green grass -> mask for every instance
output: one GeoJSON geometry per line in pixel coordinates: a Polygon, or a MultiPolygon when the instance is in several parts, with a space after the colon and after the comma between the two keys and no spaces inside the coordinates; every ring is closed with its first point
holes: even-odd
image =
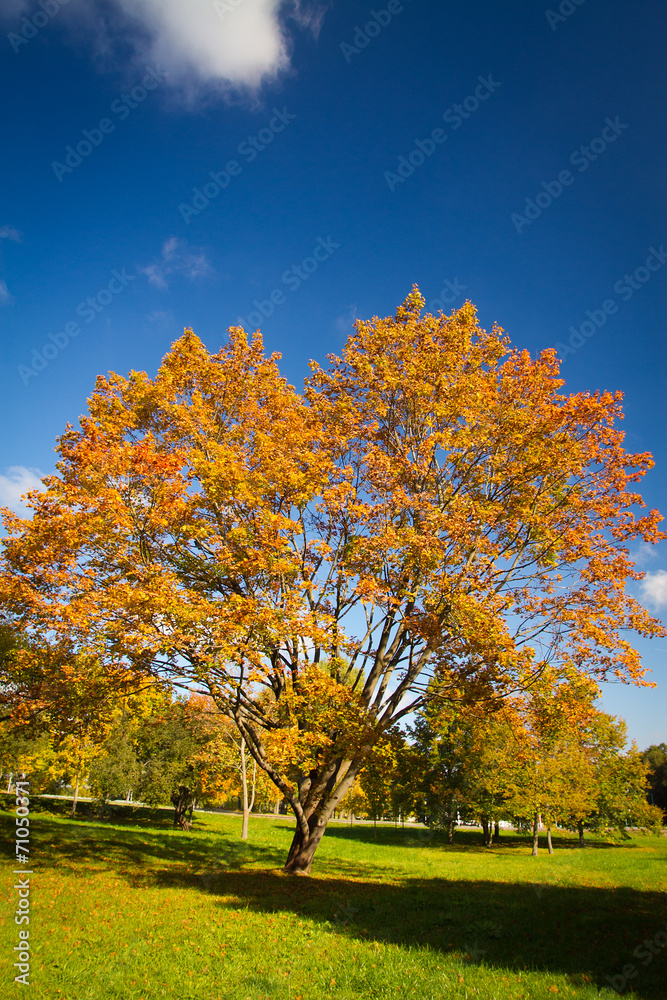
{"type": "MultiPolygon", "coordinates": [[[[52,1000],[182,998],[276,1000],[443,998],[491,1000],[552,1000],[556,995],[581,1000],[617,996],[605,980],[632,962],[639,972],[622,995],[650,1000],[667,998],[667,947],[645,967],[631,952],[667,925],[667,838],[638,837],[619,847],[592,840],[582,852],[571,838],[557,838],[555,855],[530,858],[528,840],[503,833],[501,846],[485,850],[479,833],[465,832],[449,847],[423,830],[378,827],[376,841],[372,827],[331,826],[318,852],[311,878],[288,877],[280,871],[291,837],[290,821],[252,817],[249,842],[241,843],[239,817],[200,814],[189,834],[170,830],[168,814],[121,809],[107,822],[83,819],[72,822],[57,813],[63,805],[41,806],[33,799],[31,818],[31,895],[32,996],[52,1000]]],[[[13,917],[17,894],[13,889],[13,814],[3,811],[4,874],[0,954],[5,982],[13,980],[12,949],[19,939],[13,917]]]]}

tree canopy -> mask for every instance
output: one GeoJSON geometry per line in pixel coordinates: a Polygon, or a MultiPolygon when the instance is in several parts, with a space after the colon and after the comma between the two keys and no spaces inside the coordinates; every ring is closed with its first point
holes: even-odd
{"type": "Polygon", "coordinates": [[[235,721],[253,757],[290,803],[298,823],[285,869],[307,873],[327,822],[383,733],[422,703],[433,679],[442,700],[489,705],[532,684],[545,669],[643,683],[641,661],[626,632],[653,637],[665,630],[626,590],[626,582],[642,578],[629,558],[630,541],[658,542],[660,513],[646,512],[634,486],[652,465],[650,454],[628,454],[623,447],[621,393],[564,393],[554,350],[536,357],[512,347],[501,329],[482,330],[470,302],[448,316],[423,314],[424,301],[416,287],[394,316],[357,322],[340,358],[332,355],[326,368],[314,361],[301,395],[280,376],[277,355],[265,357],[261,336],[232,327],[225,347],[212,355],[190,329],[171,347],[154,379],[141,372],[98,378],[87,413],[59,439],[57,473],[30,495],[31,521],[7,512],[0,595],[11,619],[29,633],[72,644],[112,670],[151,673],[200,688],[235,721]]]}

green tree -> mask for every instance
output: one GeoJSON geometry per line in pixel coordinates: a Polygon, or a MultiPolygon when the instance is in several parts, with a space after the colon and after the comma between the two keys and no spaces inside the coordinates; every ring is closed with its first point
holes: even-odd
{"type": "Polygon", "coordinates": [[[661,809],[667,821],[667,746],[664,742],[657,745],[652,745],[642,752],[642,761],[648,765],[648,776],[650,800],[656,806],[661,809]]]}
{"type": "Polygon", "coordinates": [[[128,713],[123,712],[112,728],[104,744],[103,751],[91,764],[88,777],[88,783],[92,793],[104,802],[114,799],[125,798],[139,786],[141,771],[140,764],[136,754],[134,740],[130,731],[128,713]]]}

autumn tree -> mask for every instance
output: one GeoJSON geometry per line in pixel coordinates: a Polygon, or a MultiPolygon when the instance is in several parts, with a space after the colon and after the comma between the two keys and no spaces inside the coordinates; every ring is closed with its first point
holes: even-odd
{"type": "Polygon", "coordinates": [[[269,786],[276,789],[262,770],[258,775],[256,759],[248,756],[244,738],[230,719],[222,714],[211,698],[191,693],[188,702],[190,714],[200,718],[201,743],[193,759],[196,764],[199,777],[199,796],[202,801],[214,800],[222,794],[235,794],[239,797],[242,813],[241,839],[246,840],[248,835],[249,816],[255,806],[256,800],[260,797],[266,800],[269,786]]]}
{"type": "Polygon", "coordinates": [[[642,578],[627,555],[630,541],[658,542],[660,514],[642,514],[635,484],[653,464],[650,455],[624,452],[620,393],[564,394],[554,351],[536,357],[512,347],[500,328],[483,331],[470,302],[450,316],[422,315],[424,300],[415,288],[394,316],[358,322],[342,354],[323,368],[314,361],[301,396],[278,373],[277,356],[265,357],[260,337],[232,327],[227,345],[212,356],[190,330],[172,346],[154,379],[141,372],[99,378],[78,429],[69,426],[59,441],[58,471],[30,496],[31,521],[7,512],[0,596],[13,621],[30,634],[45,632],[94,650],[100,658],[196,685],[236,722],[250,753],[290,804],[297,823],[285,870],[307,874],[328,821],[383,733],[421,704],[432,676],[452,700],[490,703],[533,682],[546,665],[639,682],[643,668],[625,630],[649,637],[665,631],[626,591],[626,582],[642,578]]]}
{"type": "Polygon", "coordinates": [[[480,711],[480,706],[464,706],[456,724],[464,739],[463,752],[461,761],[462,789],[466,814],[481,821],[484,845],[490,848],[500,819],[508,815],[508,802],[514,791],[517,767],[517,731],[520,727],[516,705],[507,700],[498,710],[488,712],[480,711]]]}
{"type": "Polygon", "coordinates": [[[117,659],[104,660],[82,645],[73,644],[68,635],[47,637],[43,629],[31,633],[13,625],[5,617],[0,623],[0,729],[4,743],[22,751],[23,761],[21,768],[42,788],[50,782],[71,784],[74,791],[70,817],[75,817],[80,787],[93,761],[102,756],[115,711],[131,693],[147,688],[146,674],[117,659]]]}
{"type": "Polygon", "coordinates": [[[593,770],[585,754],[582,734],[595,710],[593,703],[597,688],[589,678],[574,674],[561,679],[548,669],[523,697],[513,704],[514,721],[511,726],[514,748],[507,807],[514,816],[530,823],[532,827],[532,854],[537,856],[540,820],[546,825],[549,854],[553,853],[552,829],[563,822],[567,816],[590,807],[590,797],[593,785],[593,770]]]}

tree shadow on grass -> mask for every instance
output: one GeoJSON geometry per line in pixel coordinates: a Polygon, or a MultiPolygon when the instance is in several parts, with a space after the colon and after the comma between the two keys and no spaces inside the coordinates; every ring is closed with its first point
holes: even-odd
{"type": "Polygon", "coordinates": [[[328,857],[318,858],[318,869],[312,878],[289,877],[280,871],[291,836],[290,827],[275,825],[271,833],[279,842],[270,846],[239,841],[209,828],[195,835],[171,831],[111,827],[92,823],[69,824],[61,820],[51,823],[38,850],[38,864],[78,874],[100,868],[121,876],[131,888],[174,888],[208,894],[226,908],[248,909],[260,914],[291,912],[311,920],[327,933],[407,947],[425,947],[459,961],[480,964],[497,971],[530,969],[566,975],[573,985],[591,984],[600,988],[619,982],[624,968],[631,962],[637,973],[629,984],[641,1000],[664,1000],[667,975],[667,948],[659,949],[646,966],[632,951],[667,927],[667,897],[661,891],[484,880],[408,877],[385,866],[328,857]]]}
{"type": "MultiPolygon", "coordinates": [[[[262,913],[291,912],[319,923],[329,932],[406,947],[424,947],[491,970],[536,970],[566,975],[571,985],[609,987],[630,962],[638,973],[629,984],[641,1000],[666,1000],[667,948],[659,952],[645,966],[632,951],[667,927],[667,899],[664,893],[626,888],[574,887],[520,883],[416,878],[392,885],[362,879],[363,866],[349,876],[300,878],[277,871],[219,870],[204,889],[212,895],[226,897],[219,905],[262,913]]],[[[133,885],[201,887],[201,879],[190,873],[173,870],[151,872],[147,881],[132,876],[133,885]]]]}
{"type": "MultiPolygon", "coordinates": [[[[372,826],[347,827],[332,825],[327,826],[326,837],[376,846],[392,846],[423,847],[433,845],[453,853],[460,852],[468,854],[472,852],[487,853],[492,851],[516,848],[530,848],[530,838],[526,835],[503,831],[499,838],[495,838],[491,849],[483,845],[482,830],[457,830],[453,842],[448,844],[446,832],[410,824],[404,828],[378,827],[376,832],[372,826]]],[[[553,839],[554,850],[580,850],[578,837],[554,834],[553,839]]],[[[584,847],[599,850],[613,849],[618,845],[612,842],[586,838],[584,847]]],[[[546,847],[546,836],[543,831],[540,836],[540,850],[546,847]]]]}

